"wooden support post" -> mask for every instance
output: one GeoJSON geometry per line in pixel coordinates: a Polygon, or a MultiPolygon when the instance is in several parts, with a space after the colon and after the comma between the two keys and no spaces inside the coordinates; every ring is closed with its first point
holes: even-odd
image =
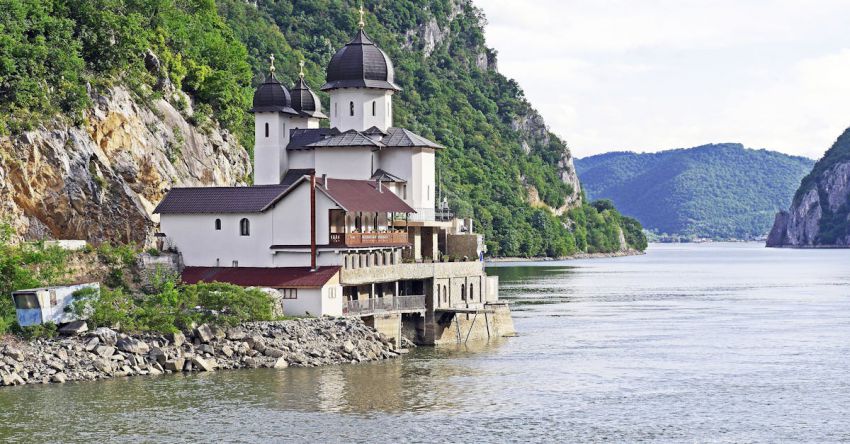
{"type": "Polygon", "coordinates": [[[464,341],[464,345],[465,344],[467,343],[472,330],[475,324],[475,320],[476,322],[478,312],[476,311],[471,323],[469,329],[467,333],[466,338],[464,341]]]}

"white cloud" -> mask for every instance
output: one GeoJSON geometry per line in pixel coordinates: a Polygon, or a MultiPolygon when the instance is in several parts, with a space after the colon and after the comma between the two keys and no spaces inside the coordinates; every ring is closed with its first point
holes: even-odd
{"type": "Polygon", "coordinates": [[[584,0],[519,2],[502,0],[476,0],[488,18],[487,43],[499,51],[499,70],[520,82],[532,104],[540,110],[553,130],[569,141],[576,155],[581,156],[616,149],[655,150],[717,142],[735,142],[813,157],[819,157],[850,122],[850,33],[846,32],[846,17],[850,16],[850,2],[839,0],[717,0],[709,2],[694,0],[584,0]]]}

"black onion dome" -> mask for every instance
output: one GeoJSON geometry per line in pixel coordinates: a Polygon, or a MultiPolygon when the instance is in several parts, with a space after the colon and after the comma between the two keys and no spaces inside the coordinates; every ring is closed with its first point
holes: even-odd
{"type": "Polygon", "coordinates": [[[362,29],[361,29],[352,41],[336,52],[329,64],[327,70],[327,83],[320,89],[324,91],[340,88],[368,88],[385,89],[397,91],[401,89],[394,82],[394,70],[392,62],[386,54],[371,41],[362,29]]]}
{"type": "Polygon", "coordinates": [[[290,93],[275,77],[272,72],[261,85],[259,85],[254,94],[253,101],[253,107],[249,112],[279,112],[296,115],[299,115],[292,107],[292,99],[290,93]]]}
{"type": "Polygon", "coordinates": [[[320,99],[307,85],[303,78],[299,78],[296,82],[292,91],[292,108],[302,116],[318,118],[328,118],[322,112],[320,99]]]}

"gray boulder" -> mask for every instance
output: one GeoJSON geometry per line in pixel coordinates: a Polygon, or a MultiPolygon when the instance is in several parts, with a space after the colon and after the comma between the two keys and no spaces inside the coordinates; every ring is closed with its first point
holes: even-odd
{"type": "Polygon", "coordinates": [[[144,342],[138,339],[127,337],[128,338],[123,338],[117,341],[116,345],[119,350],[129,353],[136,354],[144,354],[148,353],[150,349],[148,345],[144,342]]]}
{"type": "Polygon", "coordinates": [[[73,336],[80,335],[88,331],[88,327],[86,322],[82,320],[79,320],[68,323],[59,329],[59,333],[63,335],[69,336],[73,336]]]}

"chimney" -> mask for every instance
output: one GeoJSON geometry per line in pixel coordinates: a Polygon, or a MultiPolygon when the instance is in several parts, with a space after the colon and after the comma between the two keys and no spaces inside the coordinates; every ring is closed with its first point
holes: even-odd
{"type": "Polygon", "coordinates": [[[322,174],[322,182],[326,191],[327,190],[329,189],[328,179],[327,178],[327,174],[322,174]]]}
{"type": "Polygon", "coordinates": [[[376,179],[377,185],[377,190],[379,193],[383,193],[382,184],[382,182],[380,178],[378,178],[376,179]]]}
{"type": "Polygon", "coordinates": [[[316,234],[316,197],[315,193],[316,181],[315,172],[310,177],[310,217],[311,223],[310,227],[311,245],[311,271],[317,271],[317,257],[316,234]]]}

